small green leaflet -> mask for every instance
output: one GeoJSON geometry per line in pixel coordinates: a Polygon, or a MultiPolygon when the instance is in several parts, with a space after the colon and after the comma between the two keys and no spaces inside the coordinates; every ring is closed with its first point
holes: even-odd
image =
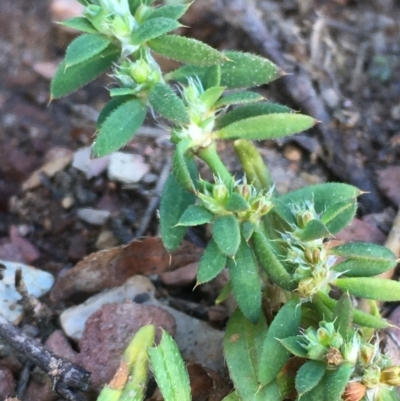
{"type": "Polygon", "coordinates": [[[227,257],[221,252],[213,239],[211,239],[208,244],[200,260],[199,265],[197,276],[197,284],[208,282],[214,278],[223,270],[227,263],[227,257]]]}
{"type": "Polygon", "coordinates": [[[124,103],[112,111],[101,126],[94,143],[92,153],[97,157],[101,157],[117,150],[129,142],[133,137],[142,124],[146,115],[146,106],[141,101],[134,99],[124,103]]]}
{"type": "Polygon", "coordinates": [[[239,247],[240,241],[240,230],[238,220],[232,215],[228,215],[224,216],[220,216],[216,218],[213,224],[212,230],[213,238],[219,248],[221,252],[227,256],[233,257],[236,253],[239,247]]]}
{"type": "Polygon", "coordinates": [[[245,317],[253,323],[257,323],[261,312],[261,285],[258,268],[251,249],[245,240],[243,238],[234,259],[228,257],[228,263],[229,273],[231,280],[233,293],[238,304],[245,317]]]}
{"type": "Polygon", "coordinates": [[[83,62],[97,55],[107,48],[111,43],[110,39],[102,35],[98,34],[85,34],[78,37],[70,43],[66,51],[65,58],[64,60],[66,68],[70,67],[83,62]]]}
{"type": "Polygon", "coordinates": [[[236,104],[240,104],[253,103],[261,101],[265,98],[259,94],[254,92],[246,91],[242,91],[244,92],[238,92],[229,94],[225,96],[221,99],[215,104],[215,108],[219,108],[222,107],[236,104]]]}
{"type": "Polygon", "coordinates": [[[176,178],[180,185],[188,191],[195,192],[195,186],[187,164],[188,160],[186,153],[190,148],[191,144],[191,140],[185,140],[178,143],[175,150],[173,157],[173,172],[176,178]]]}
{"type": "Polygon", "coordinates": [[[151,105],[154,109],[159,114],[167,119],[179,124],[188,124],[190,121],[186,108],[183,102],[175,93],[169,86],[161,83],[157,83],[152,89],[149,94],[149,100],[151,105]]]}
{"type": "Polygon", "coordinates": [[[217,64],[225,60],[225,56],[211,47],[197,40],[175,35],[164,35],[148,42],[149,47],[155,52],[165,57],[188,64],[204,66],[217,64]]]}
{"type": "Polygon", "coordinates": [[[289,113],[278,113],[252,117],[238,121],[224,127],[215,133],[215,137],[219,139],[237,139],[258,140],[275,139],[291,135],[308,129],[312,127],[316,124],[316,120],[312,117],[300,114],[289,113]]]}
{"type": "Polygon", "coordinates": [[[214,215],[204,207],[200,205],[190,205],[184,212],[181,217],[177,225],[180,226],[195,226],[204,224],[209,222],[213,219],[214,215]]]}
{"type": "Polygon", "coordinates": [[[287,113],[291,113],[294,111],[289,108],[285,106],[276,103],[266,102],[260,102],[253,104],[247,104],[240,106],[229,112],[223,115],[217,119],[217,124],[218,128],[222,128],[235,122],[253,117],[268,114],[287,113]]]}
{"type": "Polygon", "coordinates": [[[324,363],[318,361],[309,360],[305,364],[301,366],[297,373],[295,381],[295,385],[296,389],[300,396],[305,393],[316,387],[324,375],[326,370],[326,367],[324,363]]]}
{"type": "Polygon", "coordinates": [[[132,96],[119,96],[110,100],[103,108],[99,114],[96,124],[97,128],[99,129],[110,114],[121,105],[129,100],[132,100],[132,96]]]}
{"type": "Polygon", "coordinates": [[[140,45],[152,39],[158,38],[163,35],[180,27],[181,25],[176,20],[168,18],[160,17],[161,18],[156,18],[146,21],[142,24],[141,24],[137,30],[133,32],[131,39],[131,43],[135,45],[140,45]]]}
{"type": "Polygon", "coordinates": [[[285,364],[290,355],[290,353],[279,341],[291,336],[297,335],[299,331],[301,312],[301,308],[296,299],[291,299],[281,308],[275,317],[270,326],[262,348],[258,370],[258,378],[260,383],[265,385],[273,381],[285,364]]]}
{"type": "Polygon", "coordinates": [[[100,53],[93,57],[68,68],[64,60],[58,68],[51,82],[51,99],[60,98],[74,92],[90,82],[111,67],[113,63],[117,61],[121,50],[116,47],[111,45],[100,53]]]}
{"type": "Polygon", "coordinates": [[[74,17],[58,23],[61,25],[87,33],[99,33],[96,29],[88,19],[84,17],[74,17]]]}
{"type": "Polygon", "coordinates": [[[186,12],[190,6],[192,4],[183,5],[185,4],[178,4],[174,5],[167,5],[155,8],[146,16],[147,21],[148,20],[162,17],[163,18],[175,19],[176,20],[183,16],[186,12]]]}
{"type": "Polygon", "coordinates": [[[165,401],[191,401],[189,377],[178,348],[172,337],[164,330],[160,344],[156,347],[152,348],[148,350],[152,370],[154,374],[157,383],[163,396],[165,401]]]}
{"type": "MultiPolygon", "coordinates": [[[[160,228],[162,240],[165,247],[169,252],[173,252],[180,244],[186,232],[187,227],[181,226],[176,226],[182,214],[187,208],[189,206],[194,204],[196,200],[195,194],[186,190],[179,184],[172,172],[171,172],[163,188],[160,205],[160,228]]],[[[197,170],[194,161],[189,162],[189,169],[192,174],[197,175],[197,170]]]]}
{"type": "Polygon", "coordinates": [[[244,88],[250,88],[266,84],[282,76],[283,74],[282,70],[272,62],[262,57],[248,53],[244,53],[233,51],[228,51],[223,53],[229,61],[226,62],[221,65],[221,85],[231,89],[235,88],[239,89],[244,88]]]}

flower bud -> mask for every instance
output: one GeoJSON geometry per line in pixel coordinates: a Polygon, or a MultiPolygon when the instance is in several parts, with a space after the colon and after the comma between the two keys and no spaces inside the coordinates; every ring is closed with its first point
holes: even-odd
{"type": "Polygon", "coordinates": [[[151,72],[149,67],[145,60],[141,59],[136,62],[131,64],[129,71],[132,78],[139,84],[141,84],[147,81],[149,77],[150,72],[151,72]]]}
{"type": "Polygon", "coordinates": [[[330,345],[335,348],[339,348],[341,347],[343,343],[343,339],[341,335],[340,334],[336,332],[331,337],[330,345]]]}
{"type": "Polygon", "coordinates": [[[346,386],[345,390],[342,395],[342,399],[345,401],[359,401],[363,398],[365,394],[367,389],[366,388],[362,383],[358,382],[351,382],[346,386]]]}
{"type": "Polygon", "coordinates": [[[320,327],[317,331],[318,342],[322,345],[327,346],[331,345],[330,344],[331,337],[327,330],[324,328],[320,327]]]}
{"type": "Polygon", "coordinates": [[[304,211],[306,212],[301,212],[296,215],[297,225],[298,223],[299,228],[304,229],[307,224],[310,221],[314,219],[314,216],[312,212],[310,211],[304,211]]]}
{"type": "Polygon", "coordinates": [[[390,367],[385,369],[381,372],[380,381],[382,383],[392,386],[400,386],[400,367],[398,366],[392,366],[390,367]]]}
{"type": "Polygon", "coordinates": [[[213,187],[213,197],[215,201],[222,205],[227,201],[229,195],[228,188],[223,184],[215,184],[213,187]]]}
{"type": "Polygon", "coordinates": [[[375,387],[380,383],[381,377],[381,372],[378,366],[374,365],[373,365],[366,369],[362,378],[362,382],[367,388],[371,388],[375,387]]]}
{"type": "Polygon", "coordinates": [[[368,366],[371,362],[375,355],[375,349],[374,345],[370,344],[362,344],[360,350],[359,357],[361,362],[364,366],[368,366]]]}

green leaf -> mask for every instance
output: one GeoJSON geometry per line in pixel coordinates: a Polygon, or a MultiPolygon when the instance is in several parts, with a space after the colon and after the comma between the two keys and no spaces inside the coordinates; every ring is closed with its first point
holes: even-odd
{"type": "MultiPolygon", "coordinates": [[[[313,389],[308,392],[302,401],[325,401],[324,394],[325,393],[326,381],[328,374],[325,374],[321,381],[313,389]]],[[[342,401],[339,399],[335,401],[342,401]]]]}
{"type": "Polygon", "coordinates": [[[148,46],[155,52],[165,57],[188,64],[204,66],[217,64],[222,62],[225,60],[225,56],[211,47],[197,40],[175,35],[165,35],[148,42],[148,46]]]}
{"type": "MultiPolygon", "coordinates": [[[[194,204],[196,200],[195,194],[184,189],[178,182],[172,172],[165,183],[161,198],[160,209],[160,228],[162,240],[165,247],[169,252],[173,252],[180,244],[186,232],[187,227],[176,225],[178,222],[182,214],[189,206],[194,204]]],[[[195,163],[192,161],[189,165],[189,169],[195,169],[195,163]]]]}
{"type": "Polygon", "coordinates": [[[186,108],[183,102],[169,86],[161,83],[157,83],[152,89],[149,94],[149,100],[151,105],[157,113],[169,120],[179,124],[188,124],[190,121],[186,108]]]}
{"type": "Polygon", "coordinates": [[[353,203],[351,202],[338,202],[333,204],[326,208],[326,209],[320,216],[320,218],[321,222],[325,224],[325,225],[329,223],[333,220],[338,217],[343,213],[345,213],[349,211],[352,212],[353,203]]]}
{"type": "Polygon", "coordinates": [[[274,388],[275,382],[271,387],[267,387],[260,388],[256,374],[259,357],[258,351],[262,344],[266,331],[266,324],[265,319],[262,314],[257,324],[252,324],[245,318],[240,310],[236,310],[229,320],[225,334],[224,341],[224,350],[226,361],[235,389],[239,396],[239,399],[244,401],[280,401],[274,393],[274,388]]]}
{"type": "Polygon", "coordinates": [[[230,281],[224,285],[219,295],[215,301],[215,304],[218,305],[225,301],[228,297],[232,291],[232,284],[230,281]]]}
{"type": "Polygon", "coordinates": [[[234,257],[239,247],[240,243],[240,230],[238,220],[232,215],[226,215],[217,217],[214,222],[212,228],[212,232],[213,238],[218,246],[221,252],[227,256],[234,257]]]}
{"type": "Polygon", "coordinates": [[[234,192],[229,195],[227,202],[224,206],[226,210],[233,212],[240,212],[244,211],[249,210],[250,206],[248,202],[238,193],[234,192]]]}
{"type": "Polygon", "coordinates": [[[223,139],[237,139],[258,140],[275,139],[291,135],[308,129],[314,126],[317,121],[312,117],[300,114],[288,113],[277,113],[257,116],[238,121],[224,127],[215,133],[216,138],[223,139]]]}
{"type": "Polygon", "coordinates": [[[250,141],[242,140],[236,140],[234,143],[234,148],[237,155],[242,165],[248,182],[252,183],[257,190],[267,190],[271,188],[273,184],[273,181],[267,168],[258,150],[250,141]]]}
{"type": "Polygon", "coordinates": [[[261,285],[258,268],[251,250],[246,241],[242,240],[234,259],[228,258],[228,263],[229,273],[232,284],[232,290],[239,307],[248,320],[254,323],[258,322],[261,310],[261,285]]]}
{"type": "MultiPolygon", "coordinates": [[[[372,328],[377,329],[385,329],[391,326],[385,319],[369,314],[358,309],[353,309],[353,322],[360,326],[372,328]]],[[[318,296],[326,306],[333,310],[336,306],[338,301],[335,300],[329,297],[330,296],[319,291],[318,296]]]]}
{"type": "Polygon", "coordinates": [[[199,265],[197,276],[197,284],[205,283],[213,279],[223,270],[227,263],[227,257],[221,252],[213,239],[211,239],[208,244],[200,260],[199,265]]]}
{"type": "Polygon", "coordinates": [[[306,343],[305,345],[304,337],[301,335],[295,335],[297,336],[292,336],[282,339],[279,340],[283,347],[289,352],[295,356],[302,358],[307,358],[308,353],[306,348],[305,347],[306,343]],[[304,344],[304,346],[301,345],[304,344]]]}
{"type": "Polygon", "coordinates": [[[190,6],[191,4],[178,4],[174,5],[167,5],[155,8],[156,9],[152,10],[146,18],[147,20],[159,18],[165,18],[177,20],[178,19],[184,15],[190,6]]]}
{"type": "Polygon", "coordinates": [[[121,50],[111,44],[107,49],[93,57],[79,64],[67,68],[65,61],[62,62],[58,68],[51,82],[51,98],[54,99],[63,97],[73,92],[87,84],[111,67],[113,63],[117,61],[121,50]]]}
{"type": "Polygon", "coordinates": [[[139,401],[143,400],[148,377],[148,357],[147,353],[149,348],[153,345],[156,331],[155,326],[150,324],[142,327],[140,329],[135,335],[125,351],[123,356],[123,360],[129,368],[130,374],[127,382],[124,387],[119,401],[139,401]]]}
{"type": "Polygon", "coordinates": [[[335,306],[333,316],[334,326],[337,332],[342,336],[345,341],[350,340],[350,336],[352,332],[353,312],[354,309],[349,295],[348,293],[343,293],[343,294],[335,306]]]}
{"type": "Polygon", "coordinates": [[[348,243],[330,249],[329,254],[348,258],[348,259],[334,266],[334,271],[342,272],[345,276],[354,277],[363,277],[381,274],[395,267],[397,263],[395,255],[387,248],[371,243],[366,243],[358,242],[356,243],[348,243]]]}
{"type": "Polygon", "coordinates": [[[265,99],[264,98],[264,97],[257,93],[249,91],[242,91],[244,92],[240,92],[232,93],[230,94],[225,96],[221,99],[215,104],[215,108],[218,108],[236,104],[245,104],[259,102],[265,99]]]}
{"type": "Polygon", "coordinates": [[[305,242],[328,237],[330,236],[330,232],[327,228],[320,220],[314,219],[315,220],[310,220],[302,231],[298,233],[298,237],[300,240],[305,242]]]}
{"type": "Polygon", "coordinates": [[[110,39],[102,35],[98,34],[85,34],[78,37],[68,46],[64,60],[66,68],[79,64],[99,54],[105,50],[111,43],[110,39]]]}
{"type": "Polygon", "coordinates": [[[96,125],[98,129],[100,129],[107,117],[121,105],[126,102],[130,100],[132,100],[132,96],[119,96],[110,100],[103,108],[99,114],[96,125]]]}
{"type": "Polygon", "coordinates": [[[348,278],[338,278],[332,283],[343,291],[347,291],[351,294],[358,297],[380,301],[391,302],[400,301],[400,282],[392,280],[372,277],[352,277],[348,278]]]}
{"type": "Polygon", "coordinates": [[[206,105],[206,107],[210,109],[221,96],[226,88],[219,86],[215,86],[217,87],[212,87],[208,89],[200,95],[199,99],[206,105]]]}
{"type": "Polygon", "coordinates": [[[338,183],[330,183],[326,184],[321,184],[313,185],[294,191],[275,199],[274,202],[275,206],[273,212],[277,213],[283,220],[291,223],[295,223],[293,214],[290,212],[290,208],[298,204],[302,205],[308,202],[314,205],[316,213],[321,214],[332,205],[338,202],[345,202],[349,203],[353,206],[347,209],[342,213],[338,215],[333,219],[326,223],[327,228],[331,234],[335,234],[340,231],[350,223],[354,216],[356,211],[357,205],[356,199],[360,192],[357,188],[346,184],[338,183]]]}
{"type": "Polygon", "coordinates": [[[152,369],[157,383],[163,396],[165,401],[191,401],[191,392],[188,374],[176,343],[168,333],[164,330],[161,341],[158,347],[152,348],[148,351],[152,369]]]}
{"type": "Polygon", "coordinates": [[[243,105],[223,115],[217,119],[217,127],[222,128],[235,122],[262,115],[282,113],[293,113],[293,110],[285,106],[279,104],[267,102],[259,102],[261,103],[243,105]]]}
{"type": "Polygon", "coordinates": [[[220,64],[209,66],[200,66],[186,65],[179,68],[165,75],[165,79],[168,81],[172,80],[177,81],[183,84],[188,84],[189,80],[195,78],[200,80],[205,90],[212,87],[216,86],[220,86],[221,69],[220,64]]]}
{"type": "Polygon", "coordinates": [[[261,351],[260,361],[258,369],[258,377],[259,381],[263,386],[274,380],[287,361],[290,355],[290,353],[282,344],[279,340],[282,340],[288,337],[297,335],[299,331],[301,312],[301,308],[296,299],[290,299],[279,311],[272,322],[270,326],[261,351]]]}
{"type": "Polygon", "coordinates": [[[236,88],[245,88],[254,87],[266,84],[282,76],[283,74],[282,70],[276,65],[270,61],[262,57],[248,53],[245,53],[233,51],[228,51],[223,54],[230,60],[221,65],[221,85],[231,89],[236,88]]]}
{"type": "Polygon", "coordinates": [[[61,25],[87,33],[98,33],[97,29],[96,29],[88,19],[84,17],[75,17],[63,21],[58,23],[61,25]]]}
{"type": "Polygon", "coordinates": [[[135,99],[133,100],[128,100],[112,111],[101,126],[93,146],[92,152],[95,157],[102,157],[117,150],[129,142],[143,123],[146,113],[146,106],[140,101],[135,99]]]}
{"type": "Polygon", "coordinates": [[[297,284],[294,282],[293,278],[284,267],[272,248],[269,242],[261,232],[255,231],[252,236],[254,252],[261,266],[267,274],[272,280],[274,282],[283,288],[290,291],[296,288],[297,284]]]}
{"type": "Polygon", "coordinates": [[[337,369],[327,376],[327,380],[325,390],[325,396],[324,401],[336,401],[341,400],[341,396],[343,393],[346,387],[349,382],[351,375],[354,369],[352,365],[348,363],[339,366],[337,369]]]}
{"type": "Polygon", "coordinates": [[[300,367],[297,373],[295,381],[295,387],[300,396],[305,393],[311,390],[318,385],[325,373],[326,369],[326,365],[322,362],[310,360],[300,367]]]}
{"type": "Polygon", "coordinates": [[[248,221],[245,221],[241,223],[240,228],[242,236],[245,240],[247,242],[249,241],[254,231],[255,227],[255,226],[252,222],[248,221]]]}
{"type": "Polygon", "coordinates": [[[190,149],[191,144],[190,140],[186,140],[178,143],[175,150],[173,157],[173,172],[177,180],[183,188],[191,192],[195,192],[195,186],[191,175],[188,166],[188,159],[186,155],[187,150],[190,149]]]}
{"type": "Polygon", "coordinates": [[[129,88],[113,88],[109,90],[110,96],[113,97],[130,96],[130,98],[135,97],[136,99],[136,95],[137,91],[135,89],[129,88]]]}
{"type": "MultiPolygon", "coordinates": [[[[131,14],[134,16],[138,8],[142,3],[142,0],[128,0],[128,2],[131,14]]],[[[143,3],[144,5],[144,2],[143,3]]]]}
{"type": "Polygon", "coordinates": [[[131,44],[136,45],[140,45],[150,40],[161,37],[161,36],[178,28],[182,25],[175,20],[168,18],[164,18],[156,18],[146,21],[142,24],[139,27],[136,31],[134,31],[131,37],[131,44]]]}
{"type": "Polygon", "coordinates": [[[214,215],[204,207],[200,205],[190,205],[184,212],[181,217],[177,225],[180,226],[195,226],[204,224],[209,222],[213,219],[214,215]]]}

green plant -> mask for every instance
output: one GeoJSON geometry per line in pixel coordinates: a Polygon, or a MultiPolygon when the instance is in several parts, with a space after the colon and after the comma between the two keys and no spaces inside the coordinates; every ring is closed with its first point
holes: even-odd
{"type": "MultiPolygon", "coordinates": [[[[395,267],[397,260],[388,249],[373,244],[355,243],[329,247],[329,239],[349,224],[355,214],[360,190],[349,185],[334,183],[311,186],[283,195],[278,194],[258,150],[250,141],[284,137],[310,128],[317,122],[311,117],[297,113],[284,106],[266,101],[261,95],[248,89],[271,82],[284,74],[275,64],[255,55],[233,51],[220,52],[198,41],[170,33],[181,25],[177,21],[190,6],[179,4],[155,7],[152,0],[79,0],[86,7],[83,17],[74,18],[62,24],[85,32],[71,43],[51,85],[51,98],[58,98],[76,90],[110,68],[116,84],[110,91],[111,100],[100,113],[97,123],[98,132],[93,147],[93,156],[102,156],[120,148],[133,138],[149,110],[168,127],[175,147],[172,171],[164,188],[160,209],[161,234],[166,248],[171,252],[178,247],[188,227],[211,223],[212,236],[199,263],[197,282],[201,284],[214,279],[227,265],[231,280],[218,298],[219,303],[232,292],[238,304],[238,309],[229,320],[224,341],[225,356],[235,390],[226,400],[252,401],[293,399],[338,401],[377,400],[399,400],[396,388],[400,383],[400,368],[395,366],[380,352],[378,330],[388,327],[389,323],[378,314],[376,301],[400,301],[400,283],[373,277],[395,267]],[[230,139],[245,173],[241,179],[233,177],[219,157],[216,142],[230,139]],[[167,74],[163,74],[152,53],[181,62],[183,66],[167,74]],[[203,159],[215,177],[212,183],[200,177],[196,167],[196,158],[203,159]],[[351,301],[351,296],[370,299],[371,313],[357,309],[351,301]],[[334,287],[343,291],[339,301],[329,295],[334,287]]],[[[189,384],[176,347],[165,333],[160,346],[149,351],[150,362],[166,401],[190,400],[189,384]],[[171,384],[182,392],[170,392],[171,384]]],[[[123,392],[124,384],[106,400],[142,400],[147,374],[147,355],[142,353],[129,357],[128,370],[134,369],[129,387],[142,390],[123,392]]]]}

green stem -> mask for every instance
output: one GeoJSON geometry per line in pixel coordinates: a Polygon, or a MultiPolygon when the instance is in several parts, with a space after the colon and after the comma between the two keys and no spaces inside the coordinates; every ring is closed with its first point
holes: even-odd
{"type": "Polygon", "coordinates": [[[198,153],[198,157],[204,161],[209,167],[214,174],[222,180],[225,185],[229,188],[231,187],[233,182],[233,178],[221,160],[217,152],[215,142],[207,148],[200,149],[198,153]]]}

